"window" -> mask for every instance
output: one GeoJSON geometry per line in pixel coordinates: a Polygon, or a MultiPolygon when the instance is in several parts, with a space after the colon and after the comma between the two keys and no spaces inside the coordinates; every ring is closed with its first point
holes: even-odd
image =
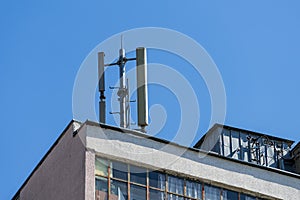
{"type": "Polygon", "coordinates": [[[223,189],[222,193],[223,199],[224,200],[237,200],[239,199],[238,195],[239,196],[237,192],[232,191],[223,189]]]}
{"type": "Polygon", "coordinates": [[[184,200],[184,197],[172,194],[168,194],[168,200],[184,200]]]}
{"type": "Polygon", "coordinates": [[[232,150],[231,150],[232,152],[231,157],[238,159],[240,159],[241,155],[240,148],[240,137],[239,132],[232,130],[231,133],[231,144],[232,148],[231,146],[232,150]]]}
{"type": "Polygon", "coordinates": [[[112,177],[115,178],[121,179],[123,180],[127,180],[128,178],[128,169],[127,164],[122,163],[118,162],[112,162],[112,173],[113,171],[112,177]]]}
{"type": "Polygon", "coordinates": [[[113,200],[126,200],[128,199],[127,184],[126,182],[116,181],[118,180],[112,180],[111,183],[111,194],[110,199],[113,200]]]}
{"type": "Polygon", "coordinates": [[[168,176],[168,187],[169,185],[168,191],[172,193],[181,194],[182,196],[184,189],[184,183],[183,179],[173,176],[168,176]]]}
{"type": "Polygon", "coordinates": [[[141,184],[146,185],[147,170],[146,169],[134,166],[131,165],[130,168],[130,181],[132,182],[141,184]]]}
{"type": "Polygon", "coordinates": [[[186,183],[186,196],[191,197],[197,199],[202,199],[202,184],[200,183],[187,180],[186,183]]]}
{"type": "Polygon", "coordinates": [[[131,185],[130,190],[130,200],[141,200],[146,199],[146,187],[143,187],[135,185],[131,185]]]}
{"type": "Polygon", "coordinates": [[[150,173],[149,171],[149,183],[150,187],[159,188],[157,189],[165,190],[165,174],[155,171],[151,171],[150,173]]]}
{"type": "Polygon", "coordinates": [[[108,200],[107,191],[108,193],[108,187],[107,178],[99,177],[97,177],[96,180],[96,198],[100,200],[108,200]]]}
{"type": "Polygon", "coordinates": [[[96,158],[95,161],[95,173],[96,175],[105,176],[105,177],[109,174],[107,173],[108,171],[108,161],[98,158],[96,158]]]}
{"type": "Polygon", "coordinates": [[[242,133],[240,134],[241,140],[241,144],[240,155],[241,155],[240,159],[243,160],[250,162],[251,161],[249,155],[250,157],[249,140],[246,138],[250,136],[244,133],[242,133]]]}
{"type": "Polygon", "coordinates": [[[115,161],[110,161],[96,157],[95,162],[95,199],[98,200],[203,200],[239,200],[256,200],[256,197],[217,187],[212,185],[206,184],[186,178],[176,176],[158,171],[152,171],[149,169],[115,161]]]}
{"type": "Polygon", "coordinates": [[[244,194],[240,194],[240,200],[256,200],[256,197],[251,196],[244,194]]]}
{"type": "Polygon", "coordinates": [[[226,129],[224,129],[222,133],[222,139],[223,151],[224,149],[223,154],[223,156],[227,156],[226,157],[231,155],[231,142],[230,131],[226,129]]]}
{"type": "Polygon", "coordinates": [[[157,190],[150,189],[149,193],[150,191],[150,200],[153,200],[151,199],[156,200],[164,200],[164,192],[157,190]]]}
{"type": "Polygon", "coordinates": [[[205,185],[204,187],[205,195],[205,200],[220,200],[221,196],[221,192],[220,188],[209,185],[205,185]]]}

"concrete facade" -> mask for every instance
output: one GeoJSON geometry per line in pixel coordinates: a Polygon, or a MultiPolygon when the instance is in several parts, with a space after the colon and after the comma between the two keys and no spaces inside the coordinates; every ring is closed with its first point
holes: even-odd
{"type": "Polygon", "coordinates": [[[57,141],[25,182],[13,199],[29,200],[40,199],[47,200],[53,199],[57,200],[64,199],[84,199],[91,200],[95,199],[95,157],[97,156],[145,167],[152,169],[156,169],[183,176],[198,179],[204,182],[225,188],[267,199],[286,199],[295,200],[300,198],[300,175],[277,169],[254,165],[254,164],[230,158],[225,158],[216,154],[197,149],[184,147],[158,138],[150,137],[143,133],[135,131],[123,129],[88,121],[83,124],[72,121],[57,141]]]}
{"type": "Polygon", "coordinates": [[[177,145],[155,140],[141,133],[136,133],[131,131],[131,133],[124,133],[116,130],[102,129],[94,123],[85,124],[87,132],[86,142],[87,148],[100,156],[142,166],[147,166],[154,169],[160,169],[200,179],[208,183],[212,183],[215,185],[230,189],[234,188],[237,191],[254,194],[256,196],[269,199],[294,199],[296,200],[300,198],[300,175],[294,174],[277,169],[273,169],[266,167],[259,167],[256,165],[242,161],[237,161],[233,159],[225,159],[223,157],[202,151],[188,148],[177,145]]]}
{"type": "Polygon", "coordinates": [[[71,122],[63,133],[39,164],[31,175],[25,182],[18,193],[14,198],[18,198],[24,200],[38,200],[42,199],[45,200],[52,199],[59,200],[72,199],[77,200],[85,198],[85,186],[84,182],[85,172],[85,148],[79,137],[73,137],[73,133],[79,128],[80,124],[76,122],[71,122]]]}

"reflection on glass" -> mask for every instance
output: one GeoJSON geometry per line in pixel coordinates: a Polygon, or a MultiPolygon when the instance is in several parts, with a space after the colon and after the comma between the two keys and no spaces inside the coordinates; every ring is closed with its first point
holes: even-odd
{"type": "Polygon", "coordinates": [[[146,178],[147,174],[146,169],[134,166],[130,166],[130,181],[133,182],[141,184],[146,185],[146,178]]]}
{"type": "Polygon", "coordinates": [[[223,194],[223,200],[236,200],[240,199],[238,197],[238,193],[233,191],[223,189],[222,196],[223,194]]]}
{"type": "Polygon", "coordinates": [[[240,200],[256,200],[256,197],[251,196],[244,194],[240,194],[240,200]]]}
{"type": "Polygon", "coordinates": [[[173,176],[168,176],[168,187],[169,185],[168,191],[172,192],[173,193],[179,194],[183,194],[184,187],[184,183],[183,179],[173,176]]]}
{"type": "Polygon", "coordinates": [[[165,190],[165,174],[159,172],[153,171],[151,172],[149,172],[149,185],[152,187],[158,188],[162,190],[165,190]]]}
{"type": "Polygon", "coordinates": [[[96,190],[104,191],[107,192],[108,188],[107,182],[107,178],[100,177],[96,177],[96,190]]]}
{"type": "Polygon", "coordinates": [[[168,200],[184,200],[184,198],[173,194],[168,194],[168,200]]]}
{"type": "Polygon", "coordinates": [[[127,173],[128,169],[127,164],[122,163],[118,162],[113,162],[112,165],[113,170],[112,170],[113,172],[112,177],[121,179],[126,180],[128,179],[128,175],[127,173]]]}
{"type": "Polygon", "coordinates": [[[96,158],[95,161],[95,173],[96,175],[107,176],[108,174],[108,161],[104,160],[100,158],[96,158]]]}
{"type": "Polygon", "coordinates": [[[150,189],[150,200],[164,200],[164,192],[163,192],[156,190],[150,189]]]}
{"type": "Polygon", "coordinates": [[[96,199],[103,200],[107,200],[107,196],[108,186],[107,179],[102,177],[96,177],[95,185],[96,191],[96,199]]]}
{"type": "Polygon", "coordinates": [[[225,153],[222,155],[226,156],[230,155],[231,151],[230,153],[230,131],[225,129],[223,131],[223,138],[224,144],[223,142],[224,151],[223,153],[225,153]]]}
{"type": "Polygon", "coordinates": [[[205,200],[220,200],[221,195],[220,194],[221,191],[220,188],[208,185],[206,185],[204,186],[205,194],[205,200]]]}
{"type": "Polygon", "coordinates": [[[239,142],[240,144],[239,132],[237,131],[232,130],[231,133],[232,150],[232,157],[238,159],[239,159],[241,155],[239,149],[240,149],[239,142]]]}
{"type": "Polygon", "coordinates": [[[146,188],[144,187],[139,186],[135,185],[131,185],[130,188],[130,200],[146,200],[146,188]]]}
{"type": "MultiPolygon", "coordinates": [[[[95,200],[108,200],[108,195],[110,200],[128,200],[129,196],[130,196],[130,200],[147,200],[147,191],[146,186],[148,177],[149,183],[149,200],[162,200],[166,199],[171,200],[198,200],[202,199],[209,200],[233,200],[254,200],[259,199],[253,196],[240,193],[205,184],[202,189],[203,183],[185,179],[179,177],[156,171],[151,171],[147,174],[147,169],[141,167],[133,166],[118,162],[110,162],[101,158],[95,158],[95,200]],[[108,194],[108,179],[110,176],[110,194],[108,194]],[[110,165],[110,175],[107,173],[110,165]],[[128,176],[130,172],[130,183],[128,176]]],[[[245,144],[244,138],[242,138],[242,145],[245,144]]]]}
{"type": "Polygon", "coordinates": [[[190,181],[187,180],[186,183],[186,194],[187,196],[199,199],[202,199],[202,186],[201,184],[196,182],[190,181]]]}
{"type": "Polygon", "coordinates": [[[115,200],[127,200],[128,197],[127,190],[128,192],[127,187],[127,183],[119,181],[113,180],[111,180],[111,195],[110,199],[115,200]]]}

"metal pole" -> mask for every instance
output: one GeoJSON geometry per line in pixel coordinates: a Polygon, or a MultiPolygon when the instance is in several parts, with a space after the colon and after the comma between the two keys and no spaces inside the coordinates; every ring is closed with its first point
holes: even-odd
{"type": "Polygon", "coordinates": [[[119,98],[120,106],[120,127],[126,128],[127,123],[126,120],[126,98],[127,92],[126,85],[125,66],[124,57],[125,59],[125,49],[120,49],[119,52],[119,71],[120,83],[120,87],[117,94],[118,94],[119,98]]]}
{"type": "Polygon", "coordinates": [[[126,128],[129,128],[131,124],[130,119],[131,121],[130,116],[131,118],[130,109],[130,100],[129,93],[130,95],[129,86],[129,81],[127,77],[126,82],[127,88],[126,103],[126,121],[127,125],[126,123],[126,128]]]}

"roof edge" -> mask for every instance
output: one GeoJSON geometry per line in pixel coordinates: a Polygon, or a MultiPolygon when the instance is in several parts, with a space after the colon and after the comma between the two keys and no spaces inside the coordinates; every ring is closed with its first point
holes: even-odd
{"type": "MultiPolygon", "coordinates": [[[[204,153],[211,156],[216,157],[244,165],[245,165],[270,171],[276,173],[299,179],[300,179],[300,174],[293,173],[288,171],[280,170],[280,169],[263,166],[240,160],[232,158],[225,157],[214,152],[207,151],[200,149],[199,149],[192,147],[188,147],[166,140],[147,135],[145,133],[135,130],[128,129],[109,125],[91,121],[88,120],[83,124],[87,125],[100,127],[125,133],[129,133],[134,135],[143,137],[159,142],[165,143],[190,150],[196,152],[204,153]]],[[[220,124],[216,124],[209,130],[212,130],[217,127],[224,126],[220,124]]]]}

